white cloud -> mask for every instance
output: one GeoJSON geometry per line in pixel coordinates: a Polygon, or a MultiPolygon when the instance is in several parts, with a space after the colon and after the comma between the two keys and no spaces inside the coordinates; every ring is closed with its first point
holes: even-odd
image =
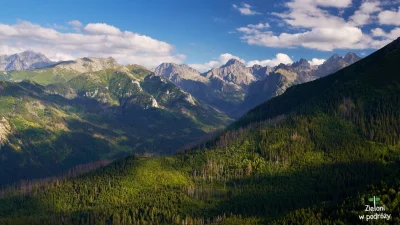
{"type": "Polygon", "coordinates": [[[219,56],[218,61],[214,60],[201,64],[189,64],[189,66],[201,72],[204,72],[209,70],[213,68],[219,67],[225,64],[231,59],[236,59],[243,63],[245,63],[245,60],[237,56],[235,56],[229,53],[224,53],[219,56]]]}
{"type": "MultiPolygon", "coordinates": [[[[212,69],[213,68],[219,67],[225,64],[231,59],[233,58],[238,60],[245,64],[246,66],[251,67],[255,65],[260,65],[264,67],[266,66],[273,67],[277,66],[282,63],[287,65],[293,63],[293,61],[290,56],[286,55],[288,54],[280,53],[276,54],[275,58],[262,60],[252,60],[247,62],[243,59],[237,56],[227,53],[223,54],[221,54],[218,59],[219,60],[214,60],[201,64],[189,64],[189,66],[201,72],[205,72],[212,69]]],[[[322,59],[314,58],[310,61],[309,61],[311,65],[321,65],[325,60],[326,59],[322,59]]]]}
{"type": "MultiPolygon", "coordinates": [[[[288,9],[281,13],[274,12],[271,14],[280,18],[288,27],[292,32],[275,33],[269,30],[267,31],[248,26],[237,28],[237,31],[242,32],[241,39],[252,45],[256,45],[268,47],[280,47],[289,48],[302,47],[326,51],[331,51],[335,49],[359,49],[380,48],[392,40],[393,35],[386,35],[384,39],[375,39],[369,34],[365,34],[361,28],[367,24],[373,23],[377,15],[381,10],[379,1],[363,1],[361,5],[347,21],[342,17],[333,14],[327,8],[335,8],[341,11],[351,6],[352,0],[290,0],[285,5],[288,9]]],[[[387,23],[393,20],[393,12],[380,14],[378,15],[387,23]]],[[[396,21],[400,21],[400,12],[399,17],[396,21]]]]}
{"type": "Polygon", "coordinates": [[[256,29],[261,29],[268,28],[271,26],[267,23],[262,24],[264,23],[258,23],[260,24],[252,25],[254,24],[249,24],[248,27],[256,29]]]}
{"type": "Polygon", "coordinates": [[[79,21],[77,20],[74,20],[70,21],[67,23],[73,27],[81,27],[82,25],[83,24],[79,21]]]}
{"type": "Polygon", "coordinates": [[[400,6],[397,12],[395,11],[386,10],[379,13],[378,18],[379,18],[379,22],[380,24],[389,25],[400,25],[400,6]]]}
{"type": "Polygon", "coordinates": [[[282,53],[278,53],[275,58],[271,59],[259,60],[252,60],[248,62],[247,62],[243,59],[237,56],[233,55],[229,53],[224,53],[226,54],[221,54],[218,59],[219,60],[214,60],[201,64],[189,64],[189,66],[201,72],[204,72],[212,69],[213,68],[219,67],[225,64],[231,59],[236,59],[250,67],[257,64],[263,66],[271,66],[271,67],[279,65],[281,63],[285,64],[289,64],[293,63],[292,59],[286,54],[282,53]]]}
{"type": "Polygon", "coordinates": [[[400,37],[400,28],[395,28],[390,31],[391,32],[386,32],[380,28],[376,28],[372,30],[371,31],[372,35],[376,37],[384,37],[388,39],[392,39],[392,40],[397,38],[400,37]]]}
{"type": "Polygon", "coordinates": [[[309,61],[310,64],[316,66],[323,64],[326,60],[324,59],[313,58],[311,61],[309,61]]]}
{"type": "Polygon", "coordinates": [[[310,4],[315,4],[319,6],[328,7],[345,8],[351,6],[352,0],[300,0],[306,4],[308,2],[312,3],[310,4]]]}
{"type": "Polygon", "coordinates": [[[52,58],[53,61],[63,61],[74,60],[74,57],[73,56],[69,54],[59,53],[55,53],[55,54],[52,58]]]}
{"type": "Polygon", "coordinates": [[[258,24],[250,24],[245,27],[243,27],[237,28],[238,31],[250,34],[251,33],[259,33],[261,30],[269,28],[271,26],[267,23],[260,23],[258,24]]]}
{"type": "Polygon", "coordinates": [[[400,0],[381,0],[381,5],[389,6],[394,5],[398,5],[400,4],[400,0]]]}
{"type": "Polygon", "coordinates": [[[261,13],[254,11],[250,8],[253,8],[248,4],[242,4],[242,7],[239,6],[235,4],[232,4],[233,8],[237,9],[242,15],[256,15],[261,13]]]}
{"type": "Polygon", "coordinates": [[[197,70],[197,71],[204,72],[205,72],[213,68],[219,67],[220,66],[220,62],[218,61],[211,61],[201,64],[189,64],[189,66],[197,70]]]}
{"type": "Polygon", "coordinates": [[[236,59],[243,63],[245,63],[245,60],[240,58],[237,56],[235,56],[229,53],[223,53],[225,54],[221,54],[219,57],[219,61],[221,64],[221,65],[225,64],[231,59],[236,59]]]}
{"type": "Polygon", "coordinates": [[[127,31],[121,31],[117,28],[106,24],[88,24],[85,28],[86,33],[61,33],[53,29],[44,27],[25,21],[19,21],[18,23],[10,25],[0,23],[0,48],[6,54],[10,54],[20,52],[26,50],[31,50],[43,53],[53,60],[68,59],[87,56],[102,57],[113,57],[120,63],[124,64],[129,63],[135,63],[150,67],[156,66],[163,62],[169,62],[182,63],[186,56],[173,53],[174,47],[166,42],[160,41],[147,36],[127,31]]]}
{"type": "Polygon", "coordinates": [[[380,4],[380,2],[376,1],[368,1],[362,3],[360,9],[355,11],[353,15],[350,18],[350,23],[356,26],[359,26],[371,23],[372,21],[371,15],[374,13],[381,11],[380,4]]]}
{"type": "Polygon", "coordinates": [[[113,26],[103,23],[89,23],[91,24],[87,24],[84,28],[84,32],[85,31],[91,34],[110,35],[120,35],[121,33],[121,31],[117,28],[113,26]]]}
{"type": "Polygon", "coordinates": [[[372,29],[371,32],[374,37],[384,37],[386,34],[386,32],[380,28],[374,28],[376,29],[372,29]]]}
{"type": "Polygon", "coordinates": [[[271,47],[295,47],[299,46],[326,51],[330,51],[337,48],[344,49],[354,49],[367,47],[363,40],[363,34],[360,28],[352,27],[342,27],[340,28],[315,28],[310,31],[292,34],[286,33],[282,33],[279,35],[275,35],[271,32],[251,34],[245,34],[242,39],[246,40],[249,45],[257,45],[271,47]]]}
{"type": "Polygon", "coordinates": [[[320,7],[330,7],[343,8],[347,7],[351,5],[351,0],[295,0],[289,1],[286,5],[289,11],[280,13],[271,13],[281,18],[288,24],[294,27],[312,28],[325,27],[342,27],[345,23],[344,19],[340,17],[332,15],[326,10],[325,10],[320,7]]]}
{"type": "Polygon", "coordinates": [[[53,24],[48,26],[48,27],[58,30],[65,30],[69,28],[66,27],[55,23],[53,24]]]}
{"type": "Polygon", "coordinates": [[[273,67],[278,65],[282,63],[285,64],[292,64],[293,62],[291,58],[286,54],[282,53],[278,53],[275,58],[271,59],[261,60],[262,61],[257,60],[253,60],[248,62],[247,65],[248,66],[250,67],[254,65],[268,66],[273,67]]]}

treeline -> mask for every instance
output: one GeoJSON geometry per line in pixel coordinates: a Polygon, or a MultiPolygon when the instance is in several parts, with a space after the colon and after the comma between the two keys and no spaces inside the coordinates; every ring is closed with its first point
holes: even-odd
{"type": "Polygon", "coordinates": [[[112,162],[111,160],[103,159],[95,162],[84,164],[80,164],[57,176],[49,177],[38,179],[26,180],[22,180],[17,183],[13,184],[5,185],[2,187],[0,187],[0,198],[2,198],[19,195],[19,196],[30,195],[34,195],[38,193],[38,192],[42,192],[50,188],[56,187],[60,185],[67,179],[73,178],[78,176],[108,165],[112,162]]]}

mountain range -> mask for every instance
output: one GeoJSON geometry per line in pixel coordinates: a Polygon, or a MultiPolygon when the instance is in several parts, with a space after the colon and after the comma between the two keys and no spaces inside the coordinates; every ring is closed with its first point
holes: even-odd
{"type": "MultiPolygon", "coordinates": [[[[154,75],[165,77],[199,100],[223,112],[231,117],[236,118],[257,105],[273,97],[283,93],[290,86],[314,80],[333,73],[358,61],[360,57],[353,53],[349,53],[342,57],[335,54],[319,66],[312,66],[307,60],[302,59],[290,65],[281,64],[275,67],[256,65],[248,67],[237,59],[231,59],[225,64],[218,68],[214,68],[204,73],[199,72],[185,64],[163,63],[154,69],[154,75]]],[[[0,80],[13,81],[17,82],[28,79],[43,85],[63,82],[67,82],[82,73],[93,72],[109,69],[119,70],[125,72],[129,72],[128,66],[119,65],[113,58],[101,58],[87,57],[69,61],[63,61],[56,63],[50,61],[43,54],[28,51],[10,56],[0,56],[3,63],[0,70],[4,70],[0,75],[0,80]]]]}
{"type": "MultiPolygon", "coordinates": [[[[154,75],[165,77],[199,100],[223,112],[233,118],[237,118],[255,106],[273,97],[283,93],[287,88],[293,85],[311,81],[333,73],[358,61],[360,57],[353,53],[349,53],[342,57],[335,54],[319,66],[312,66],[307,60],[302,59],[290,65],[281,64],[275,67],[255,65],[248,67],[237,59],[231,59],[219,68],[214,68],[204,73],[199,72],[185,64],[163,63],[154,69],[154,75]]],[[[2,61],[8,62],[0,76],[0,80],[13,81],[17,82],[28,79],[43,85],[66,82],[83,73],[112,69],[124,72],[129,72],[128,66],[119,65],[113,58],[102,58],[86,57],[75,60],[53,63],[42,54],[28,51],[10,56],[1,56],[2,61]],[[20,62],[22,66],[16,66],[20,62]]]]}
{"type": "MultiPolygon", "coordinates": [[[[70,175],[26,182],[0,190],[0,224],[61,224],[65,225],[82,224],[271,224],[363,224],[362,218],[384,214],[392,215],[390,220],[374,219],[373,224],[400,224],[400,161],[400,77],[398,72],[400,56],[400,38],[376,52],[328,76],[326,70],[334,70],[356,58],[351,54],[344,57],[334,56],[323,65],[313,68],[304,59],[291,65],[279,65],[267,74],[265,80],[270,79],[268,85],[280,84],[278,91],[270,91],[278,95],[256,106],[211,139],[173,155],[160,157],[147,157],[131,155],[108,164],[89,165],[96,170],[83,174],[77,172],[90,170],[84,166],[77,167],[70,175]],[[384,211],[366,211],[366,205],[379,205],[384,211]],[[381,199],[371,202],[372,197],[381,199]]],[[[82,108],[69,106],[66,99],[59,94],[48,96],[39,94],[43,87],[27,81],[18,83],[1,82],[1,105],[13,108],[13,98],[18,100],[33,98],[40,102],[19,102],[14,107],[25,114],[52,115],[64,116],[63,108],[88,121],[86,133],[94,129],[93,124],[104,128],[103,133],[110,130],[103,127],[106,121],[98,108],[91,110],[92,114],[81,114],[82,108]],[[49,103],[49,112],[43,114],[43,103],[49,103]],[[60,102],[58,108],[54,103],[57,98],[60,102]]],[[[1,120],[4,135],[16,139],[1,150],[8,152],[1,160],[8,163],[0,172],[7,168],[9,173],[13,173],[11,169],[38,157],[37,152],[44,152],[40,157],[59,160],[72,151],[76,159],[93,149],[110,145],[88,143],[79,152],[65,146],[58,157],[51,158],[51,145],[43,145],[30,151],[25,160],[19,160],[17,166],[6,160],[21,155],[21,136],[11,135],[13,127],[25,127],[24,131],[35,141],[45,140],[52,144],[52,140],[32,131],[40,126],[28,119],[23,123],[11,115],[1,120]]],[[[231,59],[228,65],[199,76],[209,79],[217,79],[243,91],[256,81],[246,77],[254,77],[252,70],[231,59]],[[229,69],[236,70],[236,75],[228,73],[229,69]],[[239,72],[244,76],[237,78],[239,72]]],[[[165,89],[158,87],[179,87],[165,77],[150,73],[139,82],[144,91],[166,106],[175,102],[168,99],[165,89]]],[[[110,96],[119,94],[119,86],[130,82],[121,82],[131,75],[121,76],[117,82],[113,82],[114,73],[107,77],[101,70],[97,80],[110,88],[110,96]]],[[[184,94],[178,94],[185,99],[187,106],[202,104],[184,94]]],[[[132,78],[127,90],[130,94],[140,89],[132,78]]],[[[75,141],[71,138],[68,142],[83,144],[84,137],[75,141]]],[[[203,83],[194,71],[191,79],[203,83]]],[[[77,99],[98,101],[96,96],[77,99]]],[[[127,134],[129,130],[114,130],[119,134],[127,134]]],[[[129,96],[133,102],[137,102],[134,94],[129,96]]],[[[83,80],[92,80],[87,73],[83,80]]],[[[46,123],[50,128],[58,123],[46,123]]],[[[105,140],[100,135],[96,129],[98,139],[105,140]]],[[[145,111],[147,117],[152,118],[149,111],[145,111]]],[[[152,132],[166,127],[160,126],[152,132]]],[[[166,65],[165,72],[172,65],[166,65]]],[[[79,129],[85,126],[74,126],[79,129]]]]}
{"type": "Polygon", "coordinates": [[[136,65],[121,66],[111,58],[103,59],[89,57],[70,61],[62,62],[42,68],[19,71],[6,71],[2,73],[4,81],[0,81],[0,114],[3,119],[0,126],[1,161],[0,166],[0,184],[15,182],[22,179],[29,179],[59,174],[75,166],[103,159],[115,159],[128,154],[153,154],[157,155],[170,154],[209,133],[222,129],[231,122],[230,118],[210,106],[202,103],[167,79],[153,74],[149,69],[136,65]]]}
{"type": "Polygon", "coordinates": [[[307,60],[302,59],[290,65],[281,64],[275,67],[255,65],[251,67],[248,67],[237,59],[232,59],[219,68],[215,68],[202,74],[187,65],[179,65],[171,63],[163,63],[154,70],[155,75],[167,77],[173,82],[197,98],[235,118],[241,115],[257,105],[271,98],[281,94],[289,87],[293,85],[311,81],[326,76],[350,65],[362,59],[353,53],[348,53],[343,57],[334,55],[319,66],[312,66],[307,60]]]}
{"type": "MultiPolygon", "coordinates": [[[[170,154],[185,146],[221,129],[253,107],[284,92],[288,87],[317,79],[360,60],[355,54],[349,53],[345,57],[333,56],[320,66],[311,66],[309,62],[303,59],[290,65],[281,64],[275,67],[263,67],[259,65],[248,67],[238,60],[232,59],[220,67],[201,73],[186,65],[163,63],[153,71],[139,65],[120,65],[112,58],[85,57],[74,60],[52,63],[40,53],[24,52],[13,56],[24,60],[25,68],[0,72],[1,87],[0,104],[2,105],[1,114],[4,118],[0,129],[3,162],[0,166],[2,182],[7,183],[22,179],[52,175],[77,165],[101,159],[114,159],[129,153],[170,154]],[[84,145],[78,146],[71,140],[80,134],[85,137],[84,145]],[[99,151],[93,154],[90,145],[98,146],[99,151]],[[58,148],[50,140],[57,141],[58,148]],[[32,65],[40,65],[45,67],[36,68],[32,65]]],[[[1,56],[9,59],[11,56],[1,56]]]]}

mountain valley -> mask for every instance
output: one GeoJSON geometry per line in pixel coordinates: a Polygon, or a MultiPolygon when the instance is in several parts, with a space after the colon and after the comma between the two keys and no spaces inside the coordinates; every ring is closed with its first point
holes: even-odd
{"type": "MultiPolygon", "coordinates": [[[[329,61],[316,68],[304,60],[288,65],[280,65],[270,71],[258,67],[246,68],[232,60],[219,69],[203,75],[185,66],[166,64],[147,75],[135,73],[144,69],[133,65],[124,67],[130,71],[115,69],[85,72],[63,83],[53,83],[45,87],[29,81],[17,83],[1,82],[2,105],[9,105],[8,116],[1,120],[2,136],[11,140],[1,149],[17,155],[27,151],[18,145],[18,133],[13,133],[15,127],[38,138],[44,133],[34,135],[40,123],[46,123],[46,117],[54,118],[73,113],[76,119],[87,124],[85,133],[96,132],[103,127],[101,141],[114,135],[106,132],[118,132],[115,138],[119,138],[121,131],[104,127],[128,122],[139,110],[148,110],[135,123],[155,116],[149,111],[189,114],[195,124],[205,126],[210,115],[219,115],[216,111],[183,87],[185,80],[207,87],[212,79],[218,79],[223,84],[243,92],[258,80],[251,72],[254,68],[269,74],[259,84],[271,99],[255,107],[210,140],[172,156],[154,157],[131,155],[96,170],[77,177],[54,179],[36,185],[28,183],[1,191],[0,206],[0,223],[7,224],[213,224],[356,224],[360,222],[358,215],[366,214],[364,205],[371,195],[379,195],[393,218],[387,224],[399,224],[400,136],[399,124],[400,112],[400,78],[397,72],[400,55],[400,38],[378,51],[350,65],[342,62],[354,56],[332,57],[336,65],[328,65],[329,61]],[[229,73],[231,69],[241,72],[240,79],[229,73]],[[330,75],[326,74],[327,69],[339,70],[330,75]],[[100,111],[116,117],[101,117],[100,111]],[[35,120],[34,111],[41,120],[35,120]],[[105,123],[109,118],[113,118],[113,122],[105,123]],[[211,113],[202,119],[201,114],[211,113]],[[339,65],[348,65],[341,70],[339,65]]],[[[45,125],[50,130],[63,126],[51,121],[45,125]]],[[[157,123],[156,130],[172,128],[172,125],[161,126],[157,123]]],[[[80,154],[89,151],[96,144],[89,144],[90,148],[79,150],[80,154]]],[[[75,145],[60,152],[75,152],[75,145]]],[[[33,159],[37,150],[31,149],[29,158],[33,159]]],[[[115,147],[108,145],[110,149],[104,149],[105,155],[115,147]]],[[[73,129],[74,123],[70,123],[65,129],[73,129]]],[[[42,145],[41,149],[52,149],[49,145],[42,145]]],[[[7,154],[2,160],[7,160],[12,156],[7,154]]],[[[173,132],[165,129],[165,135],[173,132]]],[[[5,168],[13,168],[10,162],[5,168]]],[[[129,130],[122,130],[127,136],[129,130]]],[[[86,126],[76,126],[81,130],[86,126]]],[[[163,116],[161,121],[168,122],[163,116]]],[[[39,141],[33,138],[32,143],[39,141]]]]}

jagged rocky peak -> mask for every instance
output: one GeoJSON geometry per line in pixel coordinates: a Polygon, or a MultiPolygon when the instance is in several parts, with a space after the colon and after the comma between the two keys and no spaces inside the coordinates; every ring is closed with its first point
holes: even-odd
{"type": "Polygon", "coordinates": [[[322,65],[326,64],[337,63],[343,63],[347,64],[349,63],[353,63],[361,59],[362,58],[358,56],[354,53],[349,52],[344,56],[340,56],[337,54],[335,54],[325,61],[322,65]]]}
{"type": "Polygon", "coordinates": [[[38,52],[30,51],[25,51],[23,52],[18,54],[16,54],[20,57],[25,60],[34,60],[41,59],[41,61],[52,62],[43,54],[38,52]]]}
{"type": "Polygon", "coordinates": [[[293,63],[291,67],[293,68],[306,69],[312,69],[312,66],[311,65],[306,59],[302,58],[297,62],[293,63]]]}
{"type": "Polygon", "coordinates": [[[232,66],[246,67],[246,65],[239,60],[234,58],[233,58],[229,60],[222,66],[220,67],[222,68],[232,66]]]}
{"type": "Polygon", "coordinates": [[[361,59],[361,58],[354,53],[350,52],[348,53],[344,56],[344,60],[348,61],[346,62],[351,62],[353,63],[361,59]]]}
{"type": "Polygon", "coordinates": [[[238,85],[242,87],[246,87],[252,82],[256,80],[257,80],[253,74],[252,73],[251,68],[246,67],[246,65],[236,59],[230,59],[227,63],[219,68],[215,68],[206,73],[205,76],[207,78],[212,78],[219,77],[223,79],[224,81],[238,85]]]}
{"type": "Polygon", "coordinates": [[[325,61],[333,60],[336,60],[342,58],[337,54],[332,55],[328,60],[325,61]]]}
{"type": "Polygon", "coordinates": [[[307,59],[301,58],[299,61],[292,64],[293,66],[300,65],[310,65],[309,61],[305,60],[307,59]]]}
{"type": "Polygon", "coordinates": [[[159,81],[163,83],[167,83],[167,78],[166,78],[162,76],[158,76],[153,73],[149,75],[144,78],[145,81],[159,81]]]}
{"type": "Polygon", "coordinates": [[[269,66],[266,66],[264,67],[260,65],[256,64],[251,67],[251,72],[257,79],[258,80],[262,80],[266,78],[272,71],[273,73],[274,68],[269,66]]]}
{"type": "Polygon", "coordinates": [[[179,65],[174,63],[162,63],[154,70],[154,74],[158,76],[162,76],[167,78],[169,79],[173,82],[177,84],[184,80],[191,80],[203,82],[207,82],[207,80],[203,77],[201,75],[198,71],[191,67],[187,65],[183,64],[179,65]]]}
{"type": "Polygon", "coordinates": [[[25,52],[10,55],[6,55],[0,56],[0,70],[10,71],[11,70],[24,70],[45,67],[54,63],[45,56],[45,55],[31,51],[23,51],[25,52]]]}
{"type": "Polygon", "coordinates": [[[257,70],[263,68],[262,66],[258,64],[254,64],[252,67],[252,69],[257,70]]]}
{"type": "Polygon", "coordinates": [[[319,77],[328,75],[333,73],[356,62],[362,58],[358,57],[355,53],[347,53],[344,57],[340,56],[336,54],[335,54],[318,67],[315,73],[315,75],[319,77]]]}
{"type": "Polygon", "coordinates": [[[290,65],[285,65],[287,64],[280,63],[279,65],[275,67],[275,70],[280,69],[289,69],[290,67],[290,65]]]}
{"type": "Polygon", "coordinates": [[[157,75],[162,75],[174,73],[189,73],[200,74],[199,72],[187,65],[183,64],[179,65],[174,63],[162,63],[155,69],[154,73],[157,75]]]}

